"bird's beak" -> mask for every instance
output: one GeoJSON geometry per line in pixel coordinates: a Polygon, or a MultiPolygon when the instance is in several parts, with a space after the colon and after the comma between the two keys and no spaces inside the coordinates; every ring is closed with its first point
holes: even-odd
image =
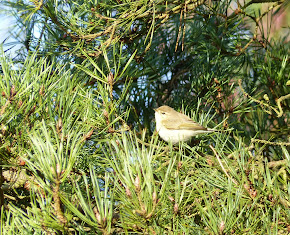
{"type": "Polygon", "coordinates": [[[152,109],[155,111],[156,113],[156,109],[152,109]]]}

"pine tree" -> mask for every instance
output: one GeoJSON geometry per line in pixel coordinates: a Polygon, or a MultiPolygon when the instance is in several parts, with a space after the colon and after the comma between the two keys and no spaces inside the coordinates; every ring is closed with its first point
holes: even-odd
{"type": "Polygon", "coordinates": [[[290,117],[289,34],[272,35],[270,30],[273,26],[276,15],[283,14],[289,7],[286,1],[209,1],[198,0],[180,1],[124,1],[120,0],[104,1],[12,1],[3,2],[6,11],[12,12],[18,21],[11,34],[21,46],[16,56],[2,49],[0,60],[0,141],[1,177],[0,182],[1,234],[237,234],[287,234],[289,230],[289,121],[290,117]],[[154,109],[165,104],[189,115],[192,119],[207,127],[216,128],[218,132],[195,137],[190,143],[180,143],[174,146],[161,140],[155,130],[154,109]],[[266,10],[259,3],[268,3],[266,10]],[[266,16],[270,20],[265,24],[266,16]]]}

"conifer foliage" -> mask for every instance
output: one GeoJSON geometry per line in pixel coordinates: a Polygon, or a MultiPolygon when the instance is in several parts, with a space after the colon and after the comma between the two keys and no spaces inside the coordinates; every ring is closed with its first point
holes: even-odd
{"type": "Polygon", "coordinates": [[[19,49],[13,51],[14,45],[2,40],[0,63],[0,184],[1,234],[235,234],[288,234],[290,230],[289,198],[290,192],[289,174],[290,158],[289,122],[290,118],[289,35],[283,28],[275,35],[273,30],[277,17],[283,17],[289,8],[287,1],[264,0],[238,1],[225,0],[219,1],[187,0],[175,1],[147,0],[73,1],[51,0],[19,1],[12,0],[2,2],[2,10],[15,16],[16,23],[7,40],[13,38],[19,49]],[[168,105],[186,114],[201,124],[220,131],[192,138],[192,142],[173,145],[161,140],[155,130],[154,109],[162,105],[168,105]]]}

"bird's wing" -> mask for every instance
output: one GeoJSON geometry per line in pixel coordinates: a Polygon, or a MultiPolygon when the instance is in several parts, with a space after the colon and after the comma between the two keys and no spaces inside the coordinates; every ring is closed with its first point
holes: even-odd
{"type": "Polygon", "coordinates": [[[179,125],[179,129],[184,130],[206,130],[208,129],[204,127],[197,123],[193,121],[187,121],[179,125]]]}
{"type": "Polygon", "coordinates": [[[180,129],[179,127],[181,122],[180,121],[178,118],[171,118],[170,121],[166,120],[162,120],[162,124],[168,129],[172,130],[176,130],[180,129]]]}
{"type": "Polygon", "coordinates": [[[194,130],[192,131],[199,130],[206,130],[208,129],[204,127],[198,123],[194,122],[192,119],[185,115],[181,113],[180,112],[179,116],[183,117],[184,121],[184,122],[179,125],[179,129],[184,130],[194,130]]]}
{"type": "Polygon", "coordinates": [[[183,120],[181,123],[180,118],[182,117],[178,116],[174,118],[173,119],[172,117],[170,121],[164,120],[163,119],[162,123],[167,129],[176,130],[206,130],[208,129],[195,122],[187,116],[183,114],[178,114],[182,116],[183,120]]]}

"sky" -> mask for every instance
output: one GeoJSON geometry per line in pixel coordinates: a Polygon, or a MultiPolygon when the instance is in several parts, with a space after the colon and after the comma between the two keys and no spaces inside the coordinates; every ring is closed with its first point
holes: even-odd
{"type": "Polygon", "coordinates": [[[7,36],[9,31],[9,27],[12,25],[14,20],[12,16],[5,15],[2,13],[0,13],[0,38],[2,43],[3,41],[7,36]]]}
{"type": "MultiPolygon", "coordinates": [[[[9,44],[14,42],[15,41],[11,38],[7,38],[9,37],[9,33],[12,27],[15,22],[14,18],[13,16],[5,15],[2,13],[0,13],[0,44],[2,44],[5,39],[7,39],[4,44],[4,50],[5,50],[11,47],[13,45],[9,44]]],[[[11,51],[13,53],[17,49],[16,45],[11,51]]]]}

